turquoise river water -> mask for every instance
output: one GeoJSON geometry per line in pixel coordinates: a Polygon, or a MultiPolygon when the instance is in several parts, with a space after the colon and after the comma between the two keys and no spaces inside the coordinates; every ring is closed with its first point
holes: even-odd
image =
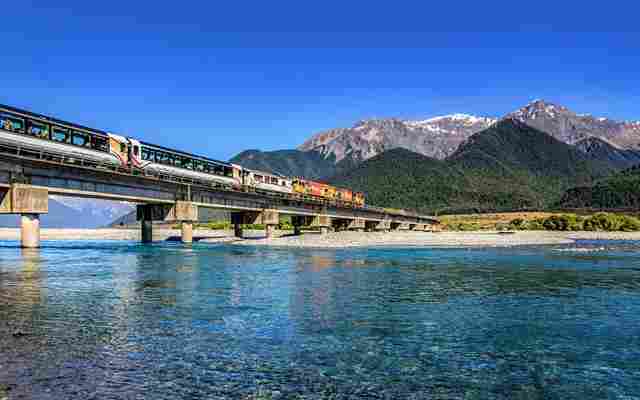
{"type": "Polygon", "coordinates": [[[21,250],[15,242],[0,242],[0,399],[492,399],[640,399],[640,242],[582,242],[572,245],[499,249],[415,249],[300,250],[197,244],[190,247],[170,243],[146,246],[131,242],[44,242],[41,250],[21,250]]]}

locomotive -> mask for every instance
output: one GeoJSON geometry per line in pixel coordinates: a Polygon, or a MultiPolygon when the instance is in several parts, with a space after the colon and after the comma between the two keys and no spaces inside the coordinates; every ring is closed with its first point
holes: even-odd
{"type": "Polygon", "coordinates": [[[25,154],[33,154],[45,159],[60,160],[67,163],[74,163],[97,168],[121,169],[130,172],[137,172],[156,177],[184,181],[236,191],[253,192],[296,199],[314,200],[354,207],[365,207],[365,194],[302,178],[293,178],[271,173],[245,168],[239,165],[192,154],[140,141],[136,139],[110,133],[8,106],[0,105],[0,147],[25,154]]]}

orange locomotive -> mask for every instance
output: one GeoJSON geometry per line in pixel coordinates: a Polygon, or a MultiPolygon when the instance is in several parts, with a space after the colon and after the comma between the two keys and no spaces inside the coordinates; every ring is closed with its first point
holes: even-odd
{"type": "Polygon", "coordinates": [[[349,204],[359,207],[363,207],[365,203],[365,198],[363,193],[359,192],[353,192],[349,189],[335,187],[328,184],[299,178],[293,178],[293,193],[305,197],[320,198],[340,203],[349,204]]]}

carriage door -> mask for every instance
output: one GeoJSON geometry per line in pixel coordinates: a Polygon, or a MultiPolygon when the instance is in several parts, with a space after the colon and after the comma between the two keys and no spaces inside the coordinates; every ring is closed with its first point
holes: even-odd
{"type": "Polygon", "coordinates": [[[143,167],[142,163],[141,150],[141,146],[139,141],[133,139],[129,139],[130,149],[129,147],[130,153],[130,157],[131,161],[135,167],[139,168],[143,167]]]}
{"type": "Polygon", "coordinates": [[[108,134],[109,138],[109,143],[110,153],[116,157],[117,157],[120,162],[122,167],[124,168],[128,167],[129,162],[128,147],[128,143],[127,139],[121,136],[116,135],[112,134],[108,134]]]}

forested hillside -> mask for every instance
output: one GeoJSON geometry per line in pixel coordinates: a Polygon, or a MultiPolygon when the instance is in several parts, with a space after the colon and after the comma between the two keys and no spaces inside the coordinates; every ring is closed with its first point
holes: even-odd
{"type": "Polygon", "coordinates": [[[336,173],[336,165],[333,159],[326,159],[320,154],[314,151],[305,152],[297,150],[283,150],[264,152],[257,150],[247,150],[233,157],[229,162],[239,164],[246,168],[281,174],[287,176],[302,176],[312,179],[316,179],[332,175],[336,173]]]}
{"type": "Polygon", "coordinates": [[[605,209],[640,209],[640,165],[634,167],[601,180],[592,186],[577,187],[567,190],[556,206],[563,208],[582,208],[605,209]]]}

